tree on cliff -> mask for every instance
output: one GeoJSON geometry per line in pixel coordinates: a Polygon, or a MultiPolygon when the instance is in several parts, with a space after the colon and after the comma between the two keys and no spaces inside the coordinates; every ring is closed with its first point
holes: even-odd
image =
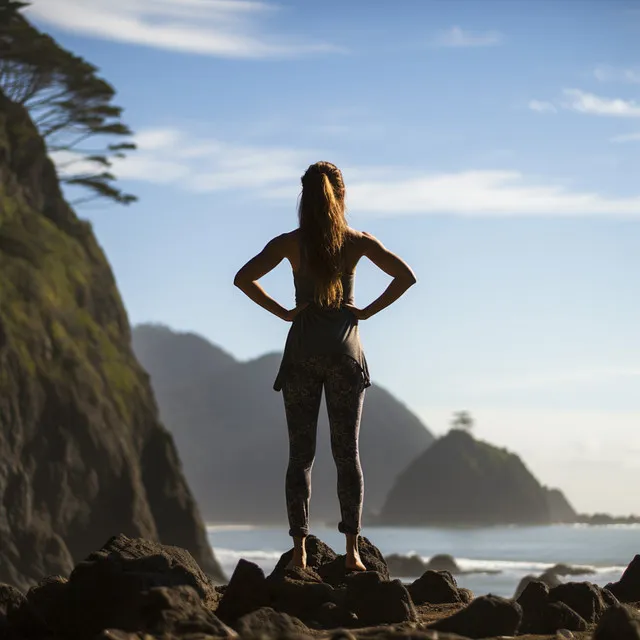
{"type": "Polygon", "coordinates": [[[74,205],[101,197],[125,204],[135,201],[136,197],[121,190],[114,184],[116,179],[111,170],[113,158],[123,158],[125,153],[136,148],[130,141],[108,143],[115,137],[124,141],[132,132],[121,120],[122,108],[111,103],[116,93],[113,87],[97,75],[97,68],[61,47],[53,38],[38,31],[19,11],[26,3],[11,1],[2,3],[0,11],[0,90],[11,100],[26,107],[57,162],[61,180],[66,184],[87,189],[91,195],[75,200],[74,205]],[[85,143],[90,139],[99,141],[99,149],[86,148],[85,143]]]}
{"type": "Polygon", "coordinates": [[[450,423],[453,429],[456,429],[466,431],[471,431],[474,424],[474,420],[468,411],[458,411],[453,413],[453,417],[450,423]]]}

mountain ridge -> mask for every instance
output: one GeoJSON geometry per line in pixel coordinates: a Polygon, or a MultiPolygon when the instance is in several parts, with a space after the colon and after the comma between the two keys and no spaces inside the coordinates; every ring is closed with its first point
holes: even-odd
{"type": "MultiPolygon", "coordinates": [[[[149,372],[164,421],[173,432],[185,465],[185,472],[193,487],[206,519],[210,521],[280,523],[285,521],[284,484],[288,453],[288,442],[282,397],[272,389],[282,355],[278,352],[270,352],[249,360],[232,362],[227,368],[209,376],[187,376],[184,384],[166,376],[167,363],[140,348],[139,338],[154,330],[152,325],[137,325],[133,331],[133,346],[143,365],[149,372]],[[211,464],[206,452],[207,444],[217,439],[230,462],[211,464]],[[253,470],[238,478],[238,466],[253,470]],[[251,511],[242,501],[252,502],[251,511]]],[[[426,426],[402,403],[381,387],[374,385],[366,391],[360,439],[361,456],[365,477],[365,510],[369,513],[379,510],[393,479],[415,455],[428,447],[433,439],[426,426]]],[[[311,503],[311,519],[338,522],[335,467],[329,453],[327,417],[323,402],[319,424],[317,456],[312,475],[313,497],[311,503]]],[[[162,337],[175,343],[182,342],[184,334],[163,328],[162,337]]],[[[178,370],[185,367],[185,363],[177,363],[178,370]]],[[[176,343],[166,350],[177,349],[176,343]]]]}

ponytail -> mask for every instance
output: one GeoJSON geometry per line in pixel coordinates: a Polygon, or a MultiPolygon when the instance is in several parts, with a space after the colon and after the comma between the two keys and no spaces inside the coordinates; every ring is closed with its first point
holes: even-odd
{"type": "Polygon", "coordinates": [[[339,308],[343,300],[342,274],[343,249],[347,228],[344,200],[344,185],[340,171],[335,165],[325,162],[319,162],[310,166],[302,178],[303,186],[299,209],[301,244],[307,267],[315,281],[314,300],[320,307],[339,308]]]}

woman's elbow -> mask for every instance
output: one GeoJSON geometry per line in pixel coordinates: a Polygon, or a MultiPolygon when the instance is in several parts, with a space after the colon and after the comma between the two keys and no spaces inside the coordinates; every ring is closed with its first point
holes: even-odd
{"type": "Polygon", "coordinates": [[[238,287],[239,289],[243,289],[246,279],[242,276],[241,272],[238,272],[235,276],[233,282],[234,286],[238,287]]]}

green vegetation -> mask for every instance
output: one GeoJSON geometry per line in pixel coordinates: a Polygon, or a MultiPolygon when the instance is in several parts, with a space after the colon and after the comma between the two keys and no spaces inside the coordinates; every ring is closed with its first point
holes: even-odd
{"type": "MultiPolygon", "coordinates": [[[[91,391],[97,402],[114,403],[123,422],[130,423],[132,409],[145,394],[143,378],[133,359],[128,343],[122,341],[123,307],[104,257],[93,237],[86,233],[87,225],[78,221],[63,202],[59,202],[68,216],[67,224],[74,233],[68,233],[35,209],[5,165],[0,170],[0,297],[0,327],[12,354],[11,367],[2,367],[0,378],[0,395],[8,394],[15,383],[15,372],[21,369],[31,379],[46,378],[50,384],[64,386],[72,378],[80,386],[91,391]]],[[[26,116],[17,128],[9,120],[5,109],[0,114],[0,149],[9,149],[13,143],[8,134],[18,128],[27,139],[29,126],[26,116]]],[[[31,139],[38,136],[31,126],[31,139]]],[[[57,194],[47,194],[51,203],[57,194]]]]}
{"type": "MultiPolygon", "coordinates": [[[[12,101],[26,107],[45,141],[50,152],[56,152],[62,172],[61,181],[69,185],[86,189],[91,195],[76,200],[74,205],[101,197],[123,204],[128,204],[136,200],[135,196],[121,191],[115,184],[116,177],[110,172],[113,159],[124,157],[125,152],[135,149],[135,145],[129,141],[103,145],[104,141],[116,138],[124,140],[131,135],[131,131],[121,120],[122,108],[111,103],[116,93],[112,86],[97,75],[96,67],[61,47],[53,38],[38,31],[18,10],[26,4],[9,1],[0,10],[0,90],[12,101]],[[100,140],[99,149],[86,148],[87,140],[100,140]]],[[[22,133],[14,129],[13,135],[22,133]]]]}

